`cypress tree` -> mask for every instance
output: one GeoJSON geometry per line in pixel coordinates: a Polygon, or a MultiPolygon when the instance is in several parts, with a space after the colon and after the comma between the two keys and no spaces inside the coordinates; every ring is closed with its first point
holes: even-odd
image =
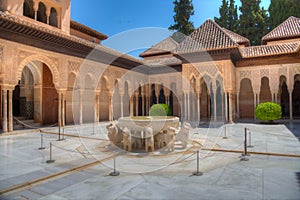
{"type": "Polygon", "coordinates": [[[289,17],[292,16],[296,17],[300,17],[300,0],[271,0],[270,5],[268,10],[269,12],[270,17],[269,22],[269,26],[271,30],[278,26],[281,23],[289,17]]]}
{"type": "Polygon", "coordinates": [[[175,23],[169,27],[169,30],[173,30],[178,32],[174,34],[173,33],[173,38],[179,42],[183,40],[183,36],[186,35],[190,35],[195,29],[193,24],[190,20],[190,18],[193,14],[194,16],[194,8],[192,4],[192,0],[174,0],[173,5],[174,3],[174,10],[175,14],[173,18],[175,23]]]}
{"type": "Polygon", "coordinates": [[[216,17],[214,18],[215,22],[219,24],[220,26],[228,29],[235,32],[237,29],[238,21],[237,6],[235,6],[235,0],[230,0],[230,2],[227,1],[229,0],[222,0],[222,4],[219,9],[220,17],[218,18],[216,17]]]}
{"type": "Polygon", "coordinates": [[[240,9],[241,13],[239,21],[239,26],[237,30],[238,34],[242,35],[250,40],[252,45],[257,45],[261,44],[261,38],[266,34],[268,30],[266,22],[267,22],[267,15],[266,10],[260,7],[261,0],[241,0],[241,5],[240,9]]]}

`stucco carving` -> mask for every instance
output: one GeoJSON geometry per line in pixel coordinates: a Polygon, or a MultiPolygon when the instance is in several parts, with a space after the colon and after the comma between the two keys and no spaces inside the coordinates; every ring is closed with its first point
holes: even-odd
{"type": "Polygon", "coordinates": [[[68,60],[68,67],[69,71],[71,71],[78,72],[80,67],[80,63],[76,61],[74,61],[68,60]]]}

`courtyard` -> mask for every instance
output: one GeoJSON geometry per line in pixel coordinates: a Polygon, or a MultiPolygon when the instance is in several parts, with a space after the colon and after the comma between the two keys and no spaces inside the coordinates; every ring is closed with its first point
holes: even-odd
{"type": "Polygon", "coordinates": [[[0,140],[1,155],[0,174],[0,199],[158,199],[299,199],[300,193],[300,168],[299,121],[295,121],[274,125],[264,125],[252,123],[220,124],[204,124],[191,130],[187,148],[183,149],[175,146],[175,150],[171,152],[157,151],[146,154],[125,152],[111,146],[107,137],[106,122],[76,126],[67,126],[60,130],[60,138],[65,140],[58,141],[58,127],[54,127],[19,131],[1,135],[0,140]],[[241,161],[241,155],[244,150],[244,131],[247,127],[247,136],[248,148],[248,161],[241,161]],[[193,176],[193,172],[197,171],[197,153],[199,149],[199,170],[203,172],[203,176],[193,176]],[[120,172],[120,176],[109,176],[114,170],[114,157],[115,159],[116,171],[120,172]],[[50,158],[50,142],[52,146],[52,158],[50,158]],[[48,163],[49,160],[56,160],[52,163],[48,163]],[[43,136],[43,144],[40,143],[43,136]],[[45,146],[45,149],[38,149],[45,146]]]}

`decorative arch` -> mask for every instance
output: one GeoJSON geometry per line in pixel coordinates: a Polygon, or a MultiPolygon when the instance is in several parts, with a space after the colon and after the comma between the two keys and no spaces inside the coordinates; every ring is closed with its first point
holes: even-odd
{"type": "Polygon", "coordinates": [[[40,2],[39,2],[38,6],[37,17],[37,21],[44,22],[42,23],[47,23],[46,7],[44,3],[40,2]]]}
{"type": "Polygon", "coordinates": [[[56,9],[52,7],[51,7],[49,19],[49,25],[56,27],[58,27],[58,14],[56,9]]]}
{"type": "Polygon", "coordinates": [[[33,4],[33,0],[24,0],[23,7],[23,16],[24,16],[34,19],[35,14],[34,11],[33,4]]]}
{"type": "Polygon", "coordinates": [[[22,72],[25,66],[29,64],[27,63],[31,63],[34,61],[39,61],[47,65],[47,66],[51,72],[53,77],[53,82],[55,85],[56,88],[59,84],[59,72],[53,61],[49,58],[45,56],[36,54],[38,55],[33,55],[29,56],[21,61],[18,66],[18,68],[16,74],[15,86],[17,83],[17,81],[21,79],[22,72]]]}

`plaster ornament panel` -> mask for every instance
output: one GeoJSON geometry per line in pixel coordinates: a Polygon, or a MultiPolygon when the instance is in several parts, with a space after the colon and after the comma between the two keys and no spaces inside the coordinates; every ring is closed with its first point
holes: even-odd
{"type": "Polygon", "coordinates": [[[282,75],[287,76],[287,68],[285,67],[281,67],[278,69],[278,73],[280,77],[282,75]]]}
{"type": "Polygon", "coordinates": [[[269,77],[269,69],[261,69],[260,72],[261,79],[263,77],[269,77]]]}
{"type": "Polygon", "coordinates": [[[295,67],[294,66],[295,72],[295,74],[300,74],[300,65],[295,67]]]}
{"type": "Polygon", "coordinates": [[[70,61],[69,59],[68,63],[68,67],[69,71],[71,71],[78,72],[80,67],[80,62],[74,61],[70,61]]]}
{"type": "Polygon", "coordinates": [[[4,54],[3,56],[4,52],[3,54],[4,50],[4,46],[1,46],[0,44],[0,63],[4,62],[3,61],[3,60],[4,54]]]}
{"type": "Polygon", "coordinates": [[[251,70],[242,70],[244,71],[240,71],[239,74],[240,80],[245,79],[243,78],[247,78],[251,79],[251,74],[252,76],[251,70]]]}

